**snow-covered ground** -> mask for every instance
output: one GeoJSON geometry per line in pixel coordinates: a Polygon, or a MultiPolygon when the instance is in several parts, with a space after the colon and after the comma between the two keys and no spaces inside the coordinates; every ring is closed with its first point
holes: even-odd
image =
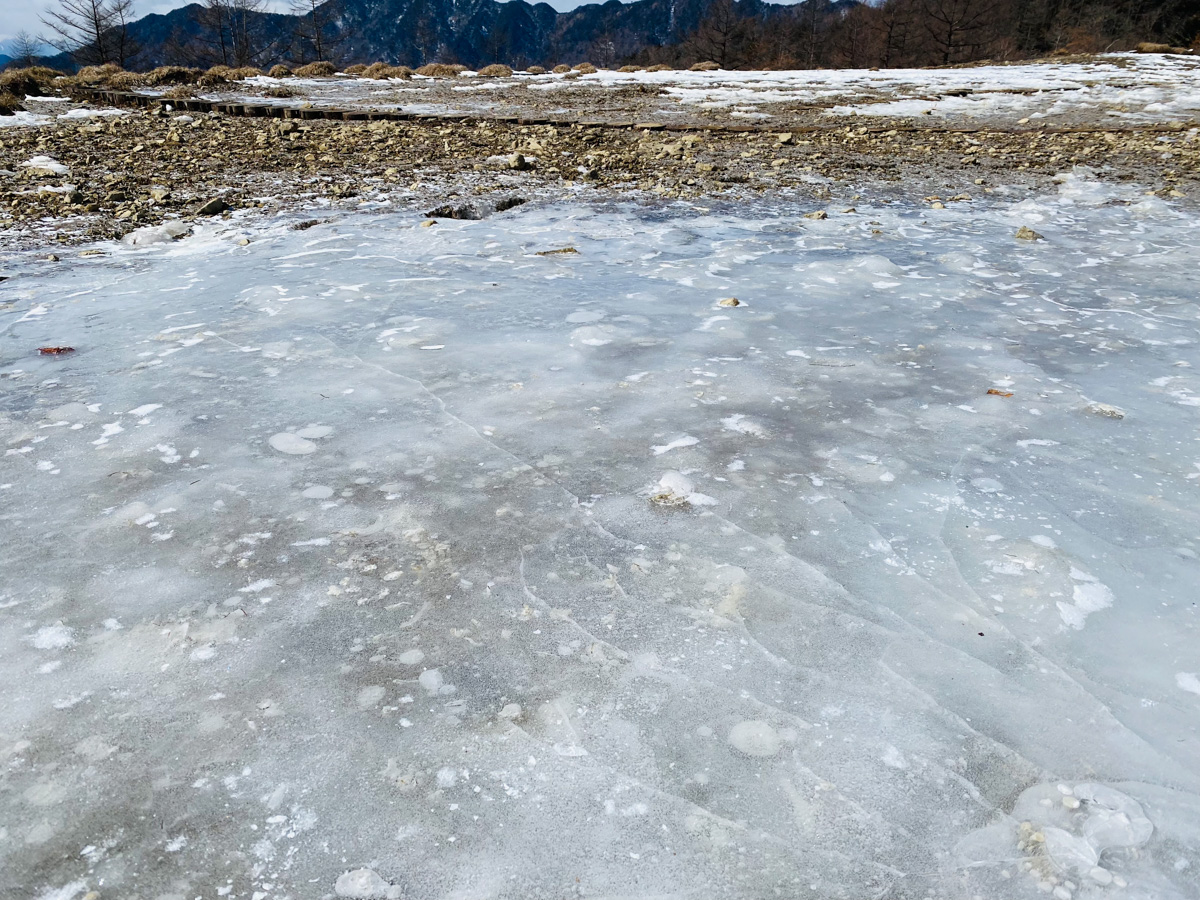
{"type": "Polygon", "coordinates": [[[735,118],[767,120],[785,117],[802,109],[821,108],[830,116],[906,117],[931,115],[938,118],[1057,123],[1085,120],[1112,126],[1194,120],[1200,111],[1200,60],[1187,55],[1105,54],[1087,62],[1051,62],[938,69],[620,72],[603,70],[591,75],[515,75],[511,78],[481,79],[468,72],[454,80],[417,78],[384,82],[346,77],[333,79],[250,79],[255,87],[288,87],[316,105],[361,104],[416,112],[484,112],[515,104],[554,101],[555,94],[568,89],[574,95],[563,110],[587,108],[577,95],[595,95],[597,100],[619,88],[650,86],[663,90],[655,114],[668,120],[703,110],[726,112],[735,118]]]}
{"type": "MultiPolygon", "coordinates": [[[[1046,62],[937,69],[619,72],[605,69],[592,74],[518,74],[505,78],[483,78],[469,71],[456,78],[368,79],[342,75],[331,78],[256,78],[218,90],[198,89],[197,96],[212,100],[280,105],[397,110],[415,114],[513,115],[534,114],[586,120],[627,118],[668,123],[717,120],[782,127],[801,121],[828,122],[831,117],[893,118],[1005,125],[1095,125],[1112,128],[1195,121],[1200,114],[1200,59],[1186,55],[1103,53],[1086,62],[1046,62]],[[267,97],[264,92],[286,88],[293,96],[267,97]]],[[[39,112],[0,117],[0,126],[49,125],[56,120],[115,113],[111,110],[74,109],[56,116],[41,107],[39,112]]],[[[164,90],[146,89],[144,93],[160,95],[164,90]]],[[[30,98],[57,101],[64,98],[30,98]]]]}
{"type": "Polygon", "coordinates": [[[938,208],[864,201],[816,221],[794,207],[528,205],[478,222],[422,223],[407,213],[355,213],[301,230],[208,223],[178,242],[145,242],[59,263],[19,260],[0,306],[0,669],[5,701],[0,707],[0,896],[251,898],[384,897],[1194,898],[1200,891],[1200,662],[1196,588],[1200,581],[1200,395],[1195,214],[1128,187],[1102,186],[1077,173],[1048,195],[1017,193],[938,208]],[[38,356],[42,345],[74,346],[70,355],[38,356]],[[1021,225],[1046,239],[1016,240],[1021,225]]]}

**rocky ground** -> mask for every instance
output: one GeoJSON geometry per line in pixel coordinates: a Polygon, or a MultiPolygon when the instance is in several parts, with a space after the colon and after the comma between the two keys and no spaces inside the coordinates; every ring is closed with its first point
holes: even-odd
{"type": "MultiPolygon", "coordinates": [[[[183,116],[159,110],[127,110],[124,115],[0,129],[0,249],[15,250],[116,238],[147,224],[238,209],[351,208],[366,202],[388,202],[459,217],[481,215],[499,203],[584,191],[655,198],[728,198],[773,192],[822,205],[852,201],[857,193],[891,194],[935,204],[982,197],[1001,184],[1035,186],[1076,165],[1089,166],[1100,178],[1136,182],[1167,197],[1194,195],[1200,166],[1200,138],[1191,124],[1115,130],[1098,126],[1059,131],[981,125],[965,129],[932,123],[844,120],[796,131],[678,132],[607,126],[525,126],[495,122],[348,122],[237,118],[212,113],[183,116]],[[26,163],[45,156],[62,165],[44,169],[26,163]]],[[[62,113],[64,105],[29,101],[30,112],[62,113]]]]}

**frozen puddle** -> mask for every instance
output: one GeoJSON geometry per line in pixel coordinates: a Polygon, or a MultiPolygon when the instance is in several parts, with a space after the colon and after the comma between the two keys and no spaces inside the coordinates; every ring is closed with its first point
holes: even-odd
{"type": "Polygon", "coordinates": [[[807,221],[811,207],[722,210],[531,205],[481,221],[419,226],[419,217],[362,213],[296,233],[281,223],[248,244],[219,231],[16,273],[0,310],[0,674],[1,678],[0,896],[9,897],[279,898],[378,897],[1194,898],[1200,893],[1199,366],[1195,216],[1152,197],[1071,177],[1049,195],[957,203],[941,211],[887,203],[807,221]],[[36,355],[47,344],[77,348],[56,358],[36,355]],[[1047,239],[1016,241],[1023,224],[1047,239]]]}

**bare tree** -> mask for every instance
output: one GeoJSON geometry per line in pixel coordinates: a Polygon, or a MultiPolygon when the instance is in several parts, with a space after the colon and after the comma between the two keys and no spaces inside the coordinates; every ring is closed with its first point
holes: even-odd
{"type": "Polygon", "coordinates": [[[943,65],[978,57],[979,52],[989,40],[993,17],[997,4],[992,0],[924,0],[923,7],[925,28],[935,47],[937,61],[943,65]]]}
{"type": "Polygon", "coordinates": [[[723,69],[733,69],[745,64],[747,29],[747,24],[732,0],[713,0],[705,17],[686,41],[687,49],[701,61],[715,62],[723,69]]]}
{"type": "Polygon", "coordinates": [[[128,26],[132,16],[133,0],[56,0],[56,4],[41,20],[51,31],[47,41],[62,52],[70,53],[77,63],[95,65],[113,63],[124,67],[135,49],[128,33],[128,26]]]}
{"type": "Polygon", "coordinates": [[[809,69],[815,68],[819,65],[818,54],[823,49],[824,29],[828,15],[828,8],[817,0],[806,0],[801,6],[799,14],[800,18],[796,29],[798,57],[801,67],[809,69]]]}
{"type": "Polygon", "coordinates": [[[196,15],[197,22],[205,28],[205,35],[201,38],[208,50],[208,56],[214,61],[227,66],[238,67],[250,66],[258,62],[265,49],[257,28],[256,17],[267,9],[265,0],[205,0],[196,15]]]}
{"type": "Polygon", "coordinates": [[[14,61],[23,67],[33,66],[41,48],[42,41],[26,30],[19,30],[13,38],[10,44],[11,56],[14,61]]]}
{"type": "Polygon", "coordinates": [[[294,52],[300,61],[333,61],[344,38],[339,32],[336,24],[337,4],[332,0],[290,0],[290,11],[297,19],[295,35],[296,41],[294,52]]]}
{"type": "Polygon", "coordinates": [[[876,21],[881,41],[879,65],[886,68],[907,64],[910,60],[910,52],[915,15],[915,6],[908,0],[887,0],[876,9],[876,21]]]}

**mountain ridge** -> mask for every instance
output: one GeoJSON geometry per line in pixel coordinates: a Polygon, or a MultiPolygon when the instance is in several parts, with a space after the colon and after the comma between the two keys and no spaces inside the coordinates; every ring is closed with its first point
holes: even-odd
{"type": "MultiPolygon", "coordinates": [[[[698,27],[715,0],[609,0],[561,12],[543,2],[480,0],[328,0],[319,10],[337,50],[329,55],[340,65],[381,61],[415,67],[431,62],[460,63],[474,68],[497,61],[519,67],[588,61],[608,66],[644,50],[679,43],[698,27]]],[[[129,23],[129,36],[139,49],[126,67],[144,69],[167,64],[204,65],[235,62],[214,56],[198,2],[165,13],[151,13],[129,23]]],[[[305,61],[313,56],[293,38],[310,17],[258,11],[249,15],[249,31],[259,49],[252,64],[305,61]]],[[[754,0],[726,2],[742,20],[794,15],[794,6],[754,0]]],[[[57,67],[72,68],[70,54],[61,54],[43,61],[57,67]]],[[[858,0],[838,0],[837,6],[854,6],[858,0]]],[[[828,0],[808,0],[829,6],[828,0]]]]}

